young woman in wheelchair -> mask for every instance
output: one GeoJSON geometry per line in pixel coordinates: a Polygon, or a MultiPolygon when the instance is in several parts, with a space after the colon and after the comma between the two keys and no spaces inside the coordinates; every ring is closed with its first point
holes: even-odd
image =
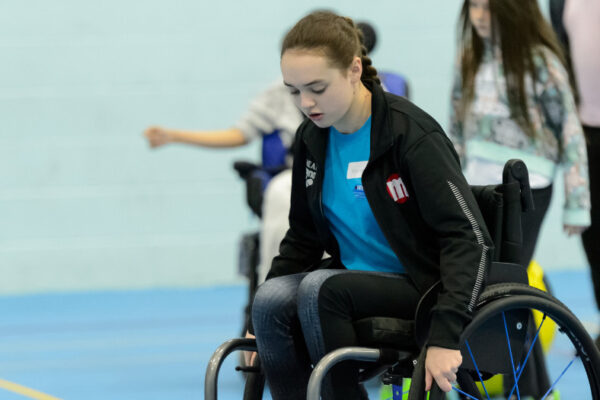
{"type": "MultiPolygon", "coordinates": [[[[294,158],[290,226],[264,284],[259,287],[253,305],[250,338],[255,333],[260,360],[274,399],[304,399],[311,368],[327,353],[340,347],[358,345],[352,321],[371,316],[413,319],[417,303],[423,293],[440,279],[443,287],[431,314],[431,325],[426,347],[426,385],[428,390],[434,379],[443,391],[449,391],[462,361],[459,347],[459,336],[470,318],[491,258],[492,243],[470,189],[462,174],[458,157],[451,143],[435,120],[408,100],[383,92],[371,61],[364,53],[360,33],[352,20],[329,12],[315,12],[303,18],[288,32],[282,44],[281,65],[284,81],[299,108],[308,118],[297,131],[294,158]],[[332,256],[322,261],[324,251],[332,256]]],[[[358,382],[358,366],[352,362],[344,362],[333,368],[323,389],[323,398],[342,399],[365,398],[358,382]]]]}

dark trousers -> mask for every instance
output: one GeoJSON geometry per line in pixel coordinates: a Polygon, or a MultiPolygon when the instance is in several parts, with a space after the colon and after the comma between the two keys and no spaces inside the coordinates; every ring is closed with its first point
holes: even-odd
{"type": "MultiPolygon", "coordinates": [[[[312,368],[328,352],[341,347],[360,345],[354,329],[353,321],[373,316],[413,319],[421,295],[406,275],[361,271],[338,270],[319,270],[308,273],[288,275],[267,280],[258,288],[252,309],[252,319],[262,365],[274,399],[297,400],[306,399],[306,389],[312,368]]],[[[348,400],[365,399],[364,393],[358,384],[358,363],[347,361],[334,366],[328,375],[323,385],[323,399],[348,400]]]]}
{"type": "Polygon", "coordinates": [[[590,267],[596,301],[600,309],[600,127],[592,127],[584,126],[587,143],[590,188],[591,200],[591,225],[582,235],[582,242],[590,267]]]}

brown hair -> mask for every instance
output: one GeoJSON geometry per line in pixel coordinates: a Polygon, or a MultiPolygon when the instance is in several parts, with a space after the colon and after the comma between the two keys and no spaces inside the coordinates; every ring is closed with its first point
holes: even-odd
{"type": "MultiPolygon", "coordinates": [[[[489,6],[491,18],[491,42],[493,46],[499,45],[502,57],[502,65],[506,82],[506,90],[511,114],[529,136],[533,136],[533,129],[528,112],[527,99],[525,92],[525,76],[528,72],[535,82],[537,75],[533,59],[534,49],[538,46],[544,46],[556,55],[565,66],[563,51],[552,29],[543,16],[538,6],[537,0],[489,0],[489,6]]],[[[474,79],[483,56],[484,46],[483,40],[479,37],[469,18],[469,0],[464,0],[459,21],[459,34],[462,53],[461,56],[462,96],[460,112],[463,118],[474,96],[474,79]]]]}
{"type": "Polygon", "coordinates": [[[372,62],[368,55],[364,45],[362,32],[358,29],[353,20],[347,17],[343,17],[328,11],[316,11],[302,18],[285,36],[281,48],[281,56],[288,50],[292,49],[305,50],[315,50],[323,53],[329,60],[332,66],[342,69],[347,69],[351,64],[355,56],[360,57],[363,69],[360,81],[380,84],[376,69],[372,66],[372,62]]]}

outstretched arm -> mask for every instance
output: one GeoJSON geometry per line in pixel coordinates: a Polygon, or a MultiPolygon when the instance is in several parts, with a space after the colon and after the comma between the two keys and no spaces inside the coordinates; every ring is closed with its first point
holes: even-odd
{"type": "Polygon", "coordinates": [[[147,139],[151,147],[156,148],[171,143],[179,143],[195,145],[205,147],[212,147],[221,148],[242,146],[249,142],[240,129],[234,128],[220,130],[198,131],[192,131],[169,129],[157,126],[151,126],[144,131],[144,135],[147,139]]]}

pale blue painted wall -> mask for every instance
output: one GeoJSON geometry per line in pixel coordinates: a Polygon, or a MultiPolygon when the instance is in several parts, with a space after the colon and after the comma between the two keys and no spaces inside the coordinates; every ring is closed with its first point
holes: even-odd
{"type": "MultiPolygon", "coordinates": [[[[185,128],[225,128],[234,122],[254,95],[278,77],[278,46],[280,37],[295,20],[313,8],[332,8],[357,19],[369,19],[379,26],[380,44],[373,56],[376,66],[401,71],[410,78],[415,101],[447,126],[448,99],[454,47],[454,27],[460,0],[303,1],[294,3],[274,0],[241,1],[171,0],[88,1],[76,0],[27,0],[0,2],[0,277],[0,293],[127,288],[190,286],[236,282],[236,244],[240,232],[258,226],[244,207],[242,187],[229,165],[236,158],[257,158],[258,148],[255,144],[243,149],[214,151],[178,146],[150,151],[140,134],[150,123],[185,128]]],[[[583,267],[583,259],[577,241],[564,242],[557,220],[549,220],[543,235],[543,250],[539,258],[547,268],[583,267]]]]}

